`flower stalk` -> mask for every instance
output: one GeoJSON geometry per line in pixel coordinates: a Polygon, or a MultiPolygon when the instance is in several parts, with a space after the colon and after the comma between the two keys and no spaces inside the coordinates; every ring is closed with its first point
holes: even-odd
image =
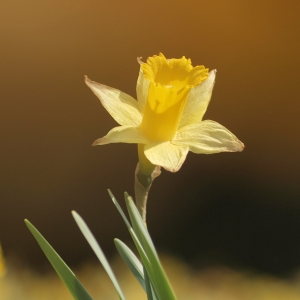
{"type": "Polygon", "coordinates": [[[135,195],[136,205],[139,212],[145,224],[146,224],[146,208],[148,196],[153,180],[161,174],[161,168],[152,164],[147,158],[144,153],[144,145],[138,144],[138,152],[139,162],[137,165],[135,172],[135,185],[134,183],[135,195]]]}

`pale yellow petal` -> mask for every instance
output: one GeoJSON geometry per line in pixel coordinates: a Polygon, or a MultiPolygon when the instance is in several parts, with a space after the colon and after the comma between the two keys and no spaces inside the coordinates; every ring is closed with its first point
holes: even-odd
{"type": "Polygon", "coordinates": [[[216,122],[210,120],[206,120],[201,122],[194,124],[189,125],[182,128],[178,131],[175,137],[172,142],[177,145],[189,146],[189,150],[195,153],[200,154],[210,154],[222,152],[239,152],[244,149],[244,145],[238,138],[222,125],[216,122]]]}
{"type": "Polygon", "coordinates": [[[120,127],[116,127],[109,131],[107,135],[103,137],[96,140],[93,144],[93,146],[98,145],[103,145],[113,143],[133,143],[142,144],[149,143],[149,142],[142,132],[135,127],[129,126],[118,126],[120,127]]]}
{"type": "Polygon", "coordinates": [[[85,82],[99,99],[104,107],[115,120],[115,121],[121,125],[125,125],[138,126],[141,122],[142,118],[141,114],[139,110],[137,101],[131,96],[116,89],[100,84],[89,79],[85,76],[85,82]]]}
{"type": "Polygon", "coordinates": [[[178,128],[180,128],[201,121],[206,111],[208,105],[210,101],[215,80],[216,70],[214,70],[209,72],[209,75],[207,79],[194,88],[192,88],[190,92],[184,109],[181,118],[178,128]]]}
{"type": "Polygon", "coordinates": [[[149,160],[152,164],[160,166],[167,170],[167,171],[176,172],[180,169],[182,165],[185,160],[188,153],[188,146],[181,145],[181,146],[171,144],[170,142],[165,142],[161,143],[157,143],[145,144],[144,150],[145,155],[149,160]]]}
{"type": "Polygon", "coordinates": [[[139,75],[137,82],[136,90],[138,102],[138,105],[140,113],[143,114],[147,100],[150,81],[144,77],[144,74],[142,68],[140,68],[139,75]]]}

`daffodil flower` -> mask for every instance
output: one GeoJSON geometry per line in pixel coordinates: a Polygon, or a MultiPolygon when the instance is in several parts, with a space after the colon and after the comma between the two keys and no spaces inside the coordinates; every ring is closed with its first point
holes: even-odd
{"type": "Polygon", "coordinates": [[[223,152],[231,152],[242,151],[244,147],[243,143],[225,127],[216,122],[209,120],[202,120],[210,101],[216,74],[215,70],[209,72],[204,66],[192,67],[191,60],[184,57],[177,59],[167,59],[161,53],[157,56],[149,57],[146,63],[140,61],[140,70],[136,88],[137,100],[122,91],[94,82],[86,77],[85,82],[99,99],[104,107],[120,126],[114,128],[105,136],[96,140],[93,145],[101,145],[113,143],[134,143],[139,144],[139,152],[142,152],[152,165],[160,166],[169,171],[174,172],[179,170],[186,158],[189,151],[199,154],[209,154],[223,152]]]}

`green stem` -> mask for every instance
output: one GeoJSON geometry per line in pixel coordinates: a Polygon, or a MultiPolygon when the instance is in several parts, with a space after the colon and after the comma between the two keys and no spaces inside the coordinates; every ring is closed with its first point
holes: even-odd
{"type": "Polygon", "coordinates": [[[135,195],[136,205],[141,216],[146,225],[146,208],[148,196],[152,183],[155,178],[160,175],[160,167],[152,164],[146,157],[144,153],[144,145],[139,144],[138,147],[139,162],[136,168],[135,175],[135,195]]]}

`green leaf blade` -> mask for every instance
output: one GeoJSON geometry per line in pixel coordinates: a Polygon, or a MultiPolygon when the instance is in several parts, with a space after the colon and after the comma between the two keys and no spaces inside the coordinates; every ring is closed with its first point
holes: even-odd
{"type": "Polygon", "coordinates": [[[109,197],[110,195],[112,202],[113,200],[113,203],[117,209],[119,213],[123,219],[129,231],[131,227],[131,225],[128,220],[124,212],[119,204],[117,200],[110,190],[108,188],[109,197]]]}
{"type": "Polygon", "coordinates": [[[71,270],[52,247],[36,228],[27,220],[25,220],[25,224],[34,237],[44,253],[56,272],[70,292],[75,300],[92,300],[91,296],[87,292],[81,283],[74,274],[71,270]]]}
{"type": "Polygon", "coordinates": [[[130,218],[134,232],[143,248],[148,261],[144,261],[144,257],[141,256],[143,263],[147,271],[151,281],[159,299],[176,300],[176,297],[169,282],[161,264],[159,260],[158,256],[151,238],[147,229],[131,197],[125,192],[125,200],[130,218]]]}
{"type": "Polygon", "coordinates": [[[132,197],[130,197],[126,192],[125,194],[125,201],[133,228],[140,242],[144,248],[147,255],[147,256],[152,255],[156,257],[156,260],[158,260],[158,256],[154,245],[147,229],[133,201],[132,197]]]}
{"type": "Polygon", "coordinates": [[[79,228],[84,236],[91,247],[107,273],[113,284],[121,300],[125,300],[125,298],[116,278],[104,254],[98,243],[88,227],[85,222],[77,212],[73,211],[72,210],[72,214],[79,228]]]}
{"type": "Polygon", "coordinates": [[[125,243],[118,239],[114,239],[114,242],[118,252],[125,263],[136,278],[144,290],[146,291],[146,288],[144,278],[143,267],[139,260],[138,259],[125,243]]]}
{"type": "Polygon", "coordinates": [[[154,289],[150,279],[149,277],[146,269],[144,265],[144,273],[145,279],[146,291],[148,300],[157,300],[158,298],[156,294],[155,289],[154,289]]]}

